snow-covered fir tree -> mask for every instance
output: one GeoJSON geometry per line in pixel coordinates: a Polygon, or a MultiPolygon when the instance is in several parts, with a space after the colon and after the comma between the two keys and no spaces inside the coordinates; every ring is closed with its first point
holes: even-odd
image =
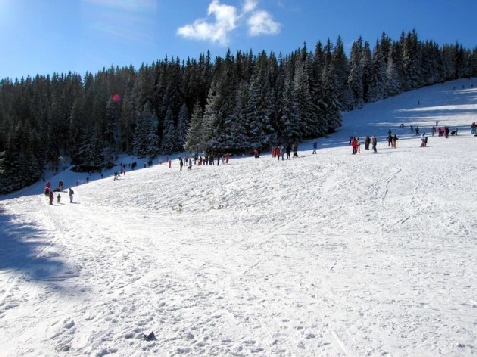
{"type": "Polygon", "coordinates": [[[138,114],[133,144],[135,152],[138,156],[142,158],[151,157],[155,157],[158,153],[158,139],[155,128],[155,122],[157,122],[157,118],[155,114],[151,109],[151,105],[148,101],[144,106],[142,112],[138,114]]]}

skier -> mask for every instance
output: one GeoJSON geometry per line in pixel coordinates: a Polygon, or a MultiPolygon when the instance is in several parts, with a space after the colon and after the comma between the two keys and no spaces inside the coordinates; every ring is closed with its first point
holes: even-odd
{"type": "Polygon", "coordinates": [[[352,148],[352,153],[353,155],[357,153],[358,149],[359,142],[358,141],[356,137],[354,137],[351,142],[352,148]]]}
{"type": "Polygon", "coordinates": [[[387,139],[388,141],[388,146],[392,146],[393,138],[391,133],[389,131],[387,139]]]}
{"type": "Polygon", "coordinates": [[[422,133],[421,136],[421,147],[422,147],[426,146],[425,137],[425,133],[422,133]]]}
{"type": "Polygon", "coordinates": [[[58,193],[57,198],[57,203],[60,204],[61,197],[60,193],[58,193]]]}
{"type": "Polygon", "coordinates": [[[53,190],[50,190],[49,193],[50,205],[53,205],[53,199],[54,197],[53,190]]]}
{"type": "Polygon", "coordinates": [[[70,187],[68,193],[69,195],[70,203],[74,202],[73,201],[73,196],[74,192],[70,187]]]}
{"type": "Polygon", "coordinates": [[[371,138],[368,136],[366,136],[364,142],[365,146],[365,150],[369,150],[369,145],[371,141],[371,138]]]}
{"type": "Polygon", "coordinates": [[[316,154],[317,145],[317,141],[315,140],[313,143],[313,150],[312,154],[316,154]]]}
{"type": "Polygon", "coordinates": [[[377,142],[377,138],[373,135],[371,139],[372,148],[375,154],[376,152],[377,154],[377,148],[376,150],[377,142]]]}

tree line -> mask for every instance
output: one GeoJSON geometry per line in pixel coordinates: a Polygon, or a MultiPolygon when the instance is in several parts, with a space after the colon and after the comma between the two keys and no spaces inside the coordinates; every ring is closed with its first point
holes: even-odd
{"type": "Polygon", "coordinates": [[[306,44],[287,55],[261,52],[256,54],[251,51],[232,54],[230,50],[212,60],[209,51],[195,59],[165,58],[136,69],[132,66],[104,68],[95,74],[87,72],[84,77],[76,73],[43,75],[12,80],[8,78],[0,80],[0,193],[7,193],[34,183],[41,178],[45,170],[59,168],[62,157],[68,157],[75,166],[84,170],[99,169],[112,162],[118,153],[127,153],[150,158],[183,150],[216,154],[230,153],[235,154],[267,149],[274,145],[292,143],[333,133],[341,124],[341,113],[414,89],[454,79],[477,76],[477,47],[469,51],[458,43],[441,46],[432,41],[420,41],[416,30],[401,34],[399,40],[391,40],[385,33],[372,45],[360,37],[352,45],[349,57],[339,36],[334,44],[328,39],[326,43],[318,42],[312,50],[306,44]]]}

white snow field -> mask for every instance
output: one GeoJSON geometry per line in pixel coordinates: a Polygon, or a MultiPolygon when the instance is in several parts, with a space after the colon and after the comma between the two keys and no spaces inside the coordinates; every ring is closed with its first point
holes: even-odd
{"type": "MultiPolygon", "coordinates": [[[[113,168],[103,179],[96,173],[85,183],[86,175],[65,171],[47,178],[55,188],[60,179],[75,190],[74,203],[69,203],[65,188],[60,204],[49,205],[41,182],[15,194],[1,197],[0,206],[0,356],[19,356],[289,356],[467,356],[477,354],[477,138],[470,134],[470,124],[477,120],[477,79],[464,79],[412,91],[344,114],[344,124],[337,134],[318,139],[317,155],[313,155],[311,141],[299,145],[299,158],[279,161],[266,152],[259,158],[233,156],[228,165],[198,166],[180,171],[176,158],[170,167],[155,160],[153,167],[143,168],[143,160],[138,160],[138,168],[113,181],[113,168]],[[429,137],[428,147],[420,147],[420,138],[410,131],[410,124],[428,133],[436,123],[459,129],[457,137],[429,137]],[[378,154],[364,150],[352,156],[349,136],[378,135],[378,154]],[[397,148],[389,147],[384,137],[389,129],[399,137],[397,148]],[[153,332],[156,340],[146,341],[144,335],[153,332]]],[[[136,158],[122,157],[127,164],[136,158]]]]}

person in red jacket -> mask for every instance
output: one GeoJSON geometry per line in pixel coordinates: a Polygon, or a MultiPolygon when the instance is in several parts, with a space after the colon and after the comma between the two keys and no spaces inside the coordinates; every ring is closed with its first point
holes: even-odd
{"type": "Polygon", "coordinates": [[[352,154],[356,154],[358,149],[359,143],[356,137],[354,137],[351,142],[352,148],[352,154]]]}

